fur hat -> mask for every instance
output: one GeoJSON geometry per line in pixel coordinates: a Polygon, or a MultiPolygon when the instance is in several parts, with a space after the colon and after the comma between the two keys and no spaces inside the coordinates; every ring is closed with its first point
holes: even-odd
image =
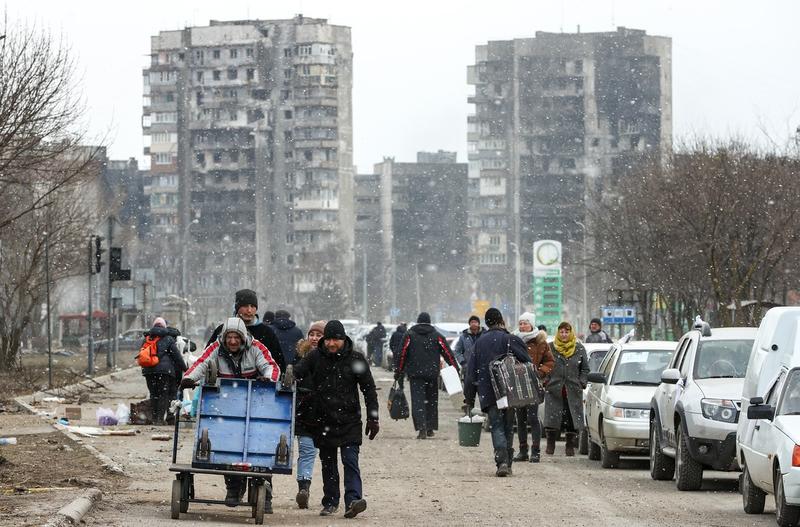
{"type": "Polygon", "coordinates": [[[487,310],[484,316],[484,320],[489,327],[497,326],[503,324],[504,322],[501,311],[496,308],[492,307],[487,310]]]}
{"type": "Polygon", "coordinates": [[[346,339],[347,336],[343,324],[338,320],[331,320],[326,323],[323,334],[323,339],[346,339]]]}
{"type": "Polygon", "coordinates": [[[425,323],[430,324],[431,322],[431,318],[429,313],[425,312],[421,312],[418,316],[417,321],[417,323],[425,323]]]}
{"type": "Polygon", "coordinates": [[[238,312],[241,307],[245,305],[252,305],[258,309],[258,301],[256,292],[252,290],[248,289],[241,289],[235,293],[235,312],[238,312]]]}

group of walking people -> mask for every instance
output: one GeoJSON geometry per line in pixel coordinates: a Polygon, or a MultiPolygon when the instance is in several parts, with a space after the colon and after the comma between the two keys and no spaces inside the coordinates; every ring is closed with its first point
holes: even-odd
{"type": "MultiPolygon", "coordinates": [[[[190,389],[202,382],[212,363],[216,366],[218,377],[260,379],[280,383],[291,366],[296,381],[295,428],[298,444],[296,504],[302,509],[308,509],[314,464],[319,456],[323,480],[322,517],[337,513],[341,499],[341,484],[338,462],[340,456],[344,467],[344,517],[351,518],[366,510],[359,464],[359,451],[364,435],[373,440],[380,430],[377,391],[365,356],[356,351],[341,322],[337,320],[313,322],[305,336],[284,309],[259,319],[257,294],[248,288],[236,292],[233,316],[214,329],[201,356],[188,369],[178,352],[175,339],[178,330],[168,331],[166,321],[157,318],[149,333],[162,335],[158,349],[160,368],[158,372],[142,370],[148,381],[153,408],[158,408],[153,421],[159,423],[171,401],[176,398],[179,378],[181,389],[190,389]],[[171,379],[164,388],[151,382],[150,377],[163,374],[171,379]],[[365,426],[358,391],[363,394],[367,412],[365,426]]],[[[247,476],[225,476],[226,494],[225,501],[228,506],[240,505],[247,487],[247,476]]],[[[272,513],[272,478],[268,477],[265,513],[272,513]]]]}

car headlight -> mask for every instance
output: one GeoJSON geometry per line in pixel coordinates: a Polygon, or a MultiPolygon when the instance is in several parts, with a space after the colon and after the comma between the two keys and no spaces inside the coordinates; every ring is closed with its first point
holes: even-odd
{"type": "Polygon", "coordinates": [[[649,419],[650,410],[647,409],[616,407],[617,406],[613,407],[612,406],[611,417],[615,419],[635,419],[639,420],[644,419],[649,419]]]}
{"type": "Polygon", "coordinates": [[[724,399],[701,399],[701,405],[702,413],[705,418],[721,422],[734,423],[738,422],[738,413],[736,405],[732,400],[724,399]]]}

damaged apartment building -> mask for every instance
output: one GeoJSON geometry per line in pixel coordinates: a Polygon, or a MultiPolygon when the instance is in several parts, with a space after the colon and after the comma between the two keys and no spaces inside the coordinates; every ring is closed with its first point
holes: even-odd
{"type": "Polygon", "coordinates": [[[151,41],[151,65],[144,70],[144,133],[151,162],[150,179],[145,188],[151,203],[151,252],[156,265],[156,282],[176,284],[171,292],[188,299],[200,325],[230,314],[234,291],[247,286],[259,292],[261,311],[287,306],[300,318],[308,317],[316,286],[324,279],[333,279],[350,295],[353,267],[352,55],[350,29],[300,15],[286,20],[211,21],[208,26],[161,32],[151,41]]]}
{"type": "MultiPolygon", "coordinates": [[[[554,239],[564,243],[563,266],[567,315],[580,314],[583,246],[586,233],[586,207],[606,192],[613,192],[614,178],[640,154],[670,151],[672,139],[671,38],[647,35],[643,30],[620,28],[612,32],[566,34],[537,32],[534,38],[494,41],[476,47],[475,64],[468,67],[468,83],[474,86],[474,94],[467,101],[474,105],[474,114],[468,116],[468,123],[470,260],[467,268],[478,297],[497,305],[513,306],[515,249],[520,248],[522,259],[522,305],[531,305],[532,245],[538,239],[554,239]]],[[[589,306],[600,306],[597,290],[594,299],[588,299],[589,306]]]]}

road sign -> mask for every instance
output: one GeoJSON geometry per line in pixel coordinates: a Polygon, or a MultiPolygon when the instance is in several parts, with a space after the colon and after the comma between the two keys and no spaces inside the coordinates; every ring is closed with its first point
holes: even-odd
{"type": "Polygon", "coordinates": [[[635,306],[602,306],[602,324],[627,325],[636,325],[637,313],[635,306]]]}

